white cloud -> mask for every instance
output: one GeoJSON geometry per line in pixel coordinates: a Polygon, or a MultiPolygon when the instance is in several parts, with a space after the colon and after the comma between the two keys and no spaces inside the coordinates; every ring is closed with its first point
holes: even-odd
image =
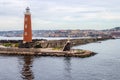
{"type": "Polygon", "coordinates": [[[103,12],[99,14],[99,15],[101,19],[112,20],[120,20],[120,14],[116,13],[103,12]]]}
{"type": "Polygon", "coordinates": [[[77,20],[75,19],[70,16],[65,16],[63,19],[63,20],[72,21],[77,20]]]}
{"type": "Polygon", "coordinates": [[[95,20],[93,21],[97,20],[101,20],[106,21],[104,20],[109,21],[120,20],[120,14],[118,13],[105,12],[101,12],[99,13],[89,13],[79,14],[81,15],[77,17],[71,16],[67,16],[63,17],[63,20],[70,21],[75,21],[73,22],[78,21],[88,21],[89,20],[90,21],[95,20]]]}
{"type": "Polygon", "coordinates": [[[37,18],[32,20],[34,21],[33,22],[36,24],[36,23],[45,24],[49,24],[53,22],[45,20],[41,20],[37,18]]]}
{"type": "Polygon", "coordinates": [[[19,30],[23,29],[23,19],[14,17],[1,17],[0,20],[0,30],[19,30]]]}
{"type": "Polygon", "coordinates": [[[23,29],[23,22],[24,16],[23,12],[24,12],[26,7],[30,5],[32,16],[33,29],[65,29],[70,28],[69,25],[72,28],[82,28],[80,27],[87,28],[93,26],[99,25],[108,27],[111,26],[115,25],[119,26],[120,16],[120,7],[119,3],[120,1],[116,0],[112,1],[114,0],[94,0],[94,3],[91,2],[91,0],[70,0],[43,0],[45,1],[41,0],[0,0],[0,29],[23,29]],[[18,26],[20,27],[15,27],[18,26]],[[72,27],[73,26],[75,27],[72,27]]]}
{"type": "Polygon", "coordinates": [[[53,12],[59,12],[63,13],[61,12],[68,13],[73,13],[84,12],[97,11],[99,10],[100,11],[105,9],[101,7],[95,7],[81,6],[74,7],[70,6],[54,6],[49,8],[48,7],[48,11],[53,12]]]}

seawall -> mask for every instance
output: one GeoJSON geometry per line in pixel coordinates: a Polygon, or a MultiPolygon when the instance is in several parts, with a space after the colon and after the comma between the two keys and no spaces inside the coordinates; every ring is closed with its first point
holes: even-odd
{"type": "MultiPolygon", "coordinates": [[[[29,46],[33,48],[63,48],[67,41],[67,39],[55,40],[51,40],[39,39],[35,39],[37,40],[33,40],[31,43],[27,44],[29,46]]],[[[70,39],[71,45],[71,47],[79,45],[81,45],[94,42],[105,40],[110,39],[108,38],[86,38],[88,39],[84,38],[86,39],[70,39]]],[[[23,42],[21,41],[23,40],[0,40],[1,45],[2,44],[7,43],[18,43],[18,44],[23,42]]],[[[20,45],[23,46],[25,45],[20,45]]]]}
{"type": "Polygon", "coordinates": [[[26,48],[0,48],[0,54],[3,55],[25,55],[40,56],[49,56],[64,57],[81,57],[82,58],[92,56],[96,54],[96,53],[86,50],[79,50],[81,49],[77,50],[79,49],[75,50],[76,49],[69,51],[56,50],[52,50],[51,48],[38,49],[28,48],[30,49],[26,48]]]}
{"type": "MultiPolygon", "coordinates": [[[[67,39],[62,39],[64,40],[54,40],[42,41],[38,41],[35,43],[39,45],[43,48],[52,48],[50,47],[54,48],[58,47],[59,48],[63,48],[67,41],[67,39]]],[[[70,39],[71,45],[71,47],[79,45],[81,45],[94,42],[105,40],[109,39],[107,38],[90,38],[86,39],[70,39]]]]}
{"type": "MultiPolygon", "coordinates": [[[[45,56],[56,56],[61,57],[59,56],[65,57],[63,56],[74,57],[88,57],[94,55],[95,55],[95,53],[91,51],[85,50],[78,50],[62,51],[61,47],[62,48],[63,48],[67,41],[67,39],[57,40],[45,40],[41,39],[43,40],[39,39],[41,40],[33,40],[33,42],[29,44],[30,46],[31,44],[32,48],[17,48],[13,47],[7,48],[0,48],[0,54],[4,55],[8,54],[6,55],[30,55],[45,56]],[[54,48],[58,48],[60,50],[53,50],[54,48]],[[35,46],[39,46],[39,48],[35,48],[35,46]]],[[[109,39],[107,38],[89,38],[85,39],[70,39],[71,44],[71,48],[73,46],[81,45],[94,42],[105,40],[109,39]]],[[[3,40],[1,41],[0,42],[2,44],[7,43],[11,43],[15,44],[13,43],[19,43],[23,41],[15,40],[3,40]]]]}

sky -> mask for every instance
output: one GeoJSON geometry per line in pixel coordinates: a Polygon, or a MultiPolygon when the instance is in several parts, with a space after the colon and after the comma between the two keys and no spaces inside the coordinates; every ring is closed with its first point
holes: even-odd
{"type": "Polygon", "coordinates": [[[72,29],[94,29],[98,30],[105,29],[109,29],[111,28],[120,26],[120,0],[0,0],[0,31],[17,30],[23,30],[24,18],[24,14],[26,7],[30,7],[30,9],[32,20],[32,29],[35,30],[50,30],[63,29],[61,30],[72,29]]]}

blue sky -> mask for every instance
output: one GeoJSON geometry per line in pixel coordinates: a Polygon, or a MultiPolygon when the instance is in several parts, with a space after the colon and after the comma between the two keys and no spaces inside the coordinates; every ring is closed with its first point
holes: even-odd
{"type": "Polygon", "coordinates": [[[25,8],[28,7],[26,6],[30,7],[32,16],[32,28],[35,30],[44,30],[63,29],[95,29],[99,30],[100,29],[104,29],[116,27],[120,26],[120,0],[0,0],[0,30],[23,30],[23,24],[25,8]]]}

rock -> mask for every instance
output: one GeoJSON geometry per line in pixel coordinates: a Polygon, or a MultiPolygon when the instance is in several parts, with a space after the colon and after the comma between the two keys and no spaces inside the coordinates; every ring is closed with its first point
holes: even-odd
{"type": "Polygon", "coordinates": [[[68,41],[65,45],[63,49],[63,51],[70,51],[71,43],[68,41]]]}

